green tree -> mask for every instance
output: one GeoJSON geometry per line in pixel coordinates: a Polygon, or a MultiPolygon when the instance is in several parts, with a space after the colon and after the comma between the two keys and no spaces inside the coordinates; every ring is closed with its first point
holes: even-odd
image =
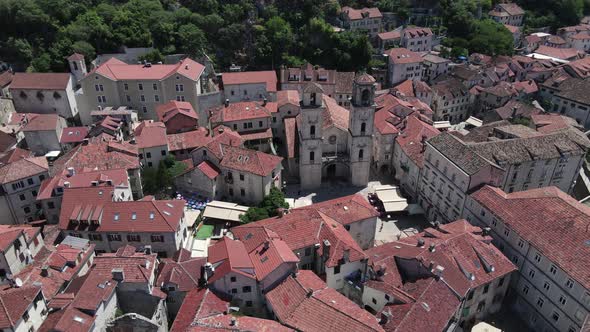
{"type": "Polygon", "coordinates": [[[51,69],[51,58],[49,54],[45,52],[44,52],[32,60],[30,65],[27,69],[28,72],[49,72],[51,69]]]}
{"type": "Polygon", "coordinates": [[[177,47],[193,57],[202,54],[207,44],[207,41],[204,32],[195,25],[190,23],[181,26],[178,30],[178,40],[180,43],[177,47]]]}
{"type": "Polygon", "coordinates": [[[289,204],[285,200],[284,193],[279,189],[273,186],[270,191],[269,194],[264,197],[262,202],[260,203],[258,207],[251,207],[247,210],[246,214],[240,215],[241,222],[246,223],[255,221],[275,216],[278,214],[278,209],[280,208],[289,209],[289,204]]]}
{"type": "Polygon", "coordinates": [[[474,24],[474,29],[470,37],[469,44],[469,50],[472,52],[477,52],[490,55],[512,55],[514,47],[513,44],[513,36],[507,28],[492,20],[488,19],[486,20],[476,21],[474,24]]]}
{"type": "Polygon", "coordinates": [[[264,26],[265,30],[265,34],[268,41],[272,47],[272,59],[274,64],[278,65],[283,54],[288,52],[291,46],[294,41],[294,37],[290,24],[280,17],[274,17],[265,22],[264,26]]]}

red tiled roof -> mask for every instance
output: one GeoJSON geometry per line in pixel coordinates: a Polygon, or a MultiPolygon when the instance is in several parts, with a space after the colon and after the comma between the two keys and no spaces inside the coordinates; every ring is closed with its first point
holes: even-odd
{"type": "Polygon", "coordinates": [[[30,157],[28,158],[20,159],[6,165],[0,168],[0,184],[5,184],[37,175],[42,174],[48,171],[48,166],[46,158],[42,157],[30,157]]]}
{"type": "Polygon", "coordinates": [[[389,56],[389,61],[395,64],[422,63],[422,57],[417,53],[404,48],[394,48],[386,51],[385,50],[385,54],[389,56]]]}
{"type": "Polygon", "coordinates": [[[104,140],[99,137],[90,138],[87,145],[83,144],[78,145],[68,152],[57,159],[54,163],[52,174],[57,174],[65,169],[69,167],[73,167],[77,170],[97,170],[120,169],[138,169],[140,165],[137,152],[133,153],[120,150],[114,149],[111,141],[104,140]]]}
{"type": "Polygon", "coordinates": [[[474,200],[488,209],[497,218],[505,223],[509,229],[528,242],[545,257],[586,288],[590,288],[590,249],[586,232],[590,224],[590,208],[578,202],[570,196],[555,187],[548,187],[507,194],[499,189],[486,186],[470,195],[474,200]]]}
{"type": "Polygon", "coordinates": [[[414,91],[413,81],[408,79],[399,84],[393,88],[391,89],[401,93],[405,96],[409,97],[413,97],[415,96],[414,91]]]}
{"type": "Polygon", "coordinates": [[[378,34],[378,38],[382,40],[400,39],[401,38],[401,34],[399,30],[392,30],[394,31],[390,31],[381,33],[378,34]]]}
{"type": "Polygon", "coordinates": [[[268,102],[263,107],[263,102],[251,101],[243,102],[230,103],[228,107],[222,106],[211,109],[212,115],[211,123],[220,123],[252,119],[269,118],[271,114],[277,111],[277,102],[268,102]]]}
{"type": "Polygon", "coordinates": [[[257,280],[261,281],[265,278],[272,272],[283,264],[293,263],[293,266],[300,261],[298,258],[283,240],[277,239],[273,239],[263,243],[249,253],[250,259],[254,268],[257,280]]]}
{"type": "Polygon", "coordinates": [[[361,19],[366,15],[370,18],[379,18],[383,17],[383,16],[378,8],[376,7],[357,9],[352,8],[347,6],[343,7],[342,7],[341,11],[347,15],[350,20],[357,20],[361,19]]]}
{"type": "Polygon", "coordinates": [[[141,64],[127,64],[115,58],[111,58],[89,73],[87,77],[94,74],[100,74],[115,81],[120,80],[163,80],[175,74],[179,74],[193,80],[197,80],[203,72],[205,68],[203,65],[189,58],[183,60],[176,64],[153,64],[149,67],[141,64]]]}
{"type": "Polygon", "coordinates": [[[167,137],[168,146],[170,151],[188,150],[192,150],[206,145],[214,139],[209,135],[209,130],[201,126],[198,130],[196,130],[180,133],[172,134],[168,134],[167,137]]]}
{"type": "Polygon", "coordinates": [[[167,142],[166,129],[165,125],[161,122],[155,122],[148,120],[140,123],[136,128],[134,132],[135,137],[138,148],[145,148],[161,146],[167,146],[167,142]]]}
{"type": "Polygon", "coordinates": [[[536,130],[543,133],[547,133],[554,132],[559,130],[578,126],[576,120],[559,114],[554,114],[550,113],[546,114],[541,114],[540,112],[537,114],[533,114],[530,116],[532,123],[536,126],[536,130]]]}
{"type": "Polygon", "coordinates": [[[331,126],[335,126],[345,130],[348,129],[349,123],[349,110],[346,109],[338,104],[333,98],[323,95],[324,104],[326,108],[326,111],[322,113],[323,119],[323,128],[327,128],[331,126]]]}
{"type": "Polygon", "coordinates": [[[110,131],[115,131],[122,127],[123,123],[121,119],[113,117],[107,115],[99,122],[99,126],[106,129],[110,131]]]}
{"type": "Polygon", "coordinates": [[[60,143],[79,143],[83,141],[87,136],[89,131],[87,127],[68,127],[63,129],[62,134],[60,139],[60,143]]]}
{"type": "Polygon", "coordinates": [[[16,149],[23,150],[15,147],[17,143],[17,141],[14,135],[15,134],[9,134],[3,131],[0,131],[0,152],[3,152],[9,150],[7,149],[15,148],[11,151],[15,151],[13,150],[16,149]]]}
{"type": "Polygon", "coordinates": [[[399,131],[393,123],[394,119],[400,120],[394,115],[385,109],[381,109],[375,113],[374,120],[374,126],[381,135],[397,134],[399,131]]]}
{"type": "Polygon", "coordinates": [[[207,259],[203,257],[198,257],[194,258],[190,257],[190,253],[187,249],[182,248],[174,259],[169,258],[163,259],[159,267],[159,271],[156,283],[157,287],[168,284],[174,284],[179,291],[189,291],[199,287],[199,279],[201,276],[201,267],[206,263],[207,259]]]}
{"type": "Polygon", "coordinates": [[[0,328],[7,329],[11,329],[16,327],[16,323],[20,320],[25,312],[32,304],[37,296],[40,292],[42,288],[35,286],[24,286],[26,287],[12,288],[0,291],[0,328]]]}
{"type": "Polygon", "coordinates": [[[224,238],[208,248],[208,262],[215,264],[221,263],[216,269],[212,277],[207,280],[211,283],[214,282],[225,275],[227,273],[231,271],[253,279],[255,278],[254,267],[246,250],[244,244],[240,241],[224,237],[224,238]]]}
{"type": "Polygon", "coordinates": [[[1,74],[0,75],[0,87],[4,87],[8,85],[12,82],[14,74],[10,71],[6,71],[1,74]]]}
{"type": "Polygon", "coordinates": [[[194,288],[187,293],[175,319],[170,329],[170,332],[185,332],[189,330],[194,321],[211,316],[224,314],[229,308],[229,302],[222,299],[206,288],[204,289],[200,289],[194,288]]]}
{"type": "Polygon", "coordinates": [[[55,131],[57,127],[59,118],[58,114],[28,114],[28,123],[26,123],[23,129],[24,132],[31,131],[55,131]]]}
{"type": "Polygon", "coordinates": [[[209,151],[219,159],[223,158],[223,146],[227,145],[231,146],[238,147],[242,146],[243,140],[240,135],[236,132],[227,127],[221,125],[213,128],[212,134],[214,135],[212,140],[206,144],[207,151],[209,151]]]}
{"type": "Polygon", "coordinates": [[[198,166],[196,166],[199,170],[209,178],[214,179],[221,174],[221,172],[215,165],[210,162],[205,160],[205,161],[201,162],[198,166]]]}
{"type": "Polygon", "coordinates": [[[535,50],[535,54],[536,53],[563,60],[573,60],[577,58],[581,58],[583,53],[575,48],[557,48],[541,45],[535,50]]]}
{"type": "Polygon", "coordinates": [[[112,184],[112,186],[122,186],[129,187],[129,181],[126,169],[111,169],[113,170],[95,171],[91,171],[82,173],[78,173],[70,177],[67,169],[61,173],[50,178],[46,179],[42,182],[37,196],[37,200],[47,199],[51,197],[55,188],[65,188],[65,182],[69,182],[70,188],[93,187],[92,181],[96,181],[96,185],[102,187],[109,186],[109,180],[112,184]]]}
{"type": "Polygon", "coordinates": [[[258,140],[265,139],[269,139],[273,137],[272,128],[268,128],[265,130],[252,131],[240,133],[240,135],[244,141],[258,140]]]}
{"type": "MultiPolygon", "coordinates": [[[[35,257],[33,263],[24,268],[21,272],[15,276],[22,280],[25,285],[41,285],[43,294],[46,300],[51,300],[53,306],[58,306],[66,301],[58,299],[55,303],[52,299],[74,278],[87,263],[94,252],[95,245],[91,244],[82,250],[62,244],[55,247],[48,245],[44,246],[35,257]],[[45,276],[42,271],[45,266],[49,266],[49,272],[45,276]],[[67,263],[68,268],[65,268],[67,263]]],[[[72,297],[68,303],[74,298],[72,297]]]]}
{"type": "Polygon", "coordinates": [[[299,106],[300,102],[300,96],[298,90],[283,90],[277,92],[277,107],[279,108],[287,104],[296,105],[294,106],[299,106]]]}
{"type": "Polygon", "coordinates": [[[312,209],[323,213],[343,225],[347,225],[367,219],[379,216],[372,205],[362,196],[358,194],[354,194],[333,199],[317,203],[296,209],[296,210],[300,210],[312,209]]]}
{"type": "Polygon", "coordinates": [[[134,232],[138,233],[149,232],[176,232],[184,214],[183,205],[178,200],[125,201],[112,202],[113,187],[92,187],[90,188],[68,188],[64,190],[59,225],[61,230],[72,230],[92,228],[95,232],[134,232]],[[88,222],[90,220],[100,220],[99,224],[90,226],[79,221],[88,222]],[[72,224],[71,220],[81,220],[72,224]]]}
{"type": "Polygon", "coordinates": [[[26,89],[37,90],[64,90],[66,89],[71,77],[69,73],[15,73],[15,74],[10,85],[10,90],[22,90],[26,89]]]}
{"type": "Polygon", "coordinates": [[[284,326],[273,320],[247,316],[237,316],[230,314],[226,314],[222,315],[217,315],[200,319],[188,331],[192,332],[219,331],[225,331],[232,330],[230,331],[248,332],[252,331],[263,332],[285,332],[294,331],[294,330],[284,326]]]}
{"type": "Polygon", "coordinates": [[[223,157],[220,163],[221,166],[224,167],[239,171],[243,171],[255,174],[261,176],[267,176],[280,165],[283,158],[258,151],[237,147],[227,145],[223,145],[222,148],[223,157]]]}
{"type": "Polygon", "coordinates": [[[412,115],[406,118],[406,124],[404,129],[401,134],[397,136],[396,141],[408,157],[420,168],[422,168],[424,163],[424,141],[441,133],[431,125],[421,120],[415,116],[412,115]]]}
{"type": "Polygon", "coordinates": [[[7,164],[12,163],[18,160],[23,159],[34,156],[32,152],[28,150],[25,150],[17,147],[11,150],[10,150],[2,155],[0,155],[0,166],[6,165],[7,164]]]}
{"type": "Polygon", "coordinates": [[[39,328],[38,332],[68,331],[69,332],[86,332],[90,330],[94,324],[95,318],[71,306],[68,306],[61,310],[51,311],[43,323],[39,328]]]}
{"type": "Polygon", "coordinates": [[[309,331],[383,331],[376,318],[350,300],[333,289],[329,288],[311,271],[300,270],[295,277],[291,276],[265,295],[266,299],[280,322],[298,330],[309,331]]]}
{"type": "Polygon", "coordinates": [[[8,250],[11,245],[12,245],[22,234],[27,242],[28,242],[37,235],[40,231],[40,229],[29,226],[21,225],[0,225],[0,250],[4,252],[8,250]]]}
{"type": "Polygon", "coordinates": [[[74,61],[78,60],[76,61],[84,60],[84,55],[83,55],[79,53],[74,53],[68,57],[67,60],[74,61]]]}
{"type": "Polygon", "coordinates": [[[403,30],[404,37],[407,38],[412,38],[428,36],[432,36],[433,34],[432,30],[430,28],[418,27],[414,27],[410,28],[407,28],[403,30]]]}
{"type": "Polygon", "coordinates": [[[222,73],[222,81],[224,85],[242,84],[261,83],[266,83],[267,92],[277,92],[277,76],[275,71],[252,71],[250,72],[232,72],[222,73]]]}
{"type": "Polygon", "coordinates": [[[192,106],[189,102],[182,102],[173,100],[166,103],[162,104],[156,106],[156,113],[158,114],[159,120],[165,123],[175,116],[180,114],[194,119],[198,119],[198,116],[192,106]]]}
{"type": "Polygon", "coordinates": [[[287,147],[287,156],[289,159],[295,157],[296,151],[297,132],[296,131],[296,118],[290,117],[292,118],[285,118],[284,121],[285,134],[287,147]]]}

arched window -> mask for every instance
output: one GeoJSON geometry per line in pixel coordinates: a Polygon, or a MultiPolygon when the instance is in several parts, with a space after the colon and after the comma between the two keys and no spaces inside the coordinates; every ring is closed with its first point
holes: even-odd
{"type": "Polygon", "coordinates": [[[358,155],[359,160],[362,160],[364,156],[364,149],[360,149],[358,155]]]}
{"type": "Polygon", "coordinates": [[[315,132],[316,130],[315,125],[311,125],[310,128],[310,135],[312,138],[315,137],[315,132]]]}
{"type": "Polygon", "coordinates": [[[362,123],[361,124],[361,134],[365,135],[364,134],[366,130],[366,123],[364,122],[362,123]]]}
{"type": "Polygon", "coordinates": [[[364,89],[366,90],[363,90],[361,98],[363,105],[368,105],[370,101],[370,91],[368,89],[364,89]]]}
{"type": "Polygon", "coordinates": [[[313,163],[315,159],[315,153],[314,151],[310,151],[309,156],[310,162],[313,163]]]}

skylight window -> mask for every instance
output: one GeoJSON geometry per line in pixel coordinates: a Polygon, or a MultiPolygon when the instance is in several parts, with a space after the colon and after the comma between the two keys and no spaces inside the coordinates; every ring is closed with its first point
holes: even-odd
{"type": "Polygon", "coordinates": [[[119,213],[115,213],[114,216],[114,220],[117,221],[119,220],[120,216],[120,214],[119,213]]]}
{"type": "Polygon", "coordinates": [[[164,214],[168,216],[171,216],[171,213],[167,211],[163,211],[164,214]]]}
{"type": "Polygon", "coordinates": [[[137,215],[134,211],[131,216],[132,221],[133,220],[136,220],[137,219],[137,215]]]}
{"type": "Polygon", "coordinates": [[[171,208],[175,207],[171,204],[169,203],[168,203],[166,203],[167,206],[171,208]]]}
{"type": "Polygon", "coordinates": [[[149,217],[150,220],[153,220],[155,217],[155,213],[154,212],[150,212],[149,217]]]}

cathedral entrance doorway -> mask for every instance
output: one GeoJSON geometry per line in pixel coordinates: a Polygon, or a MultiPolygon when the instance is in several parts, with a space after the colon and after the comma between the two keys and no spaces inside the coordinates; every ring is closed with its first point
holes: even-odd
{"type": "Polygon", "coordinates": [[[333,161],[328,163],[323,166],[322,173],[322,179],[329,181],[342,180],[347,181],[350,175],[350,170],[348,165],[341,162],[333,161]]]}

